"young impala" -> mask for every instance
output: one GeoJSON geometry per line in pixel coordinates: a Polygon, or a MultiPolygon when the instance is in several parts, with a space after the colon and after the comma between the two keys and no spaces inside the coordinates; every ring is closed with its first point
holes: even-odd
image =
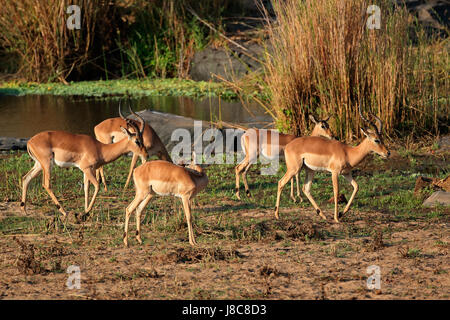
{"type": "MultiPolygon", "coordinates": [[[[252,164],[255,163],[260,152],[266,157],[271,158],[284,155],[284,149],[288,143],[297,138],[298,137],[294,135],[278,133],[278,155],[271,155],[271,150],[272,130],[264,130],[267,135],[266,141],[264,141],[260,144],[259,140],[260,130],[256,129],[248,129],[241,137],[241,144],[245,153],[245,158],[235,167],[236,183],[236,187],[235,191],[238,199],[241,200],[239,192],[240,184],[240,175],[241,173],[244,184],[246,193],[248,197],[251,197],[246,176],[249,169],[252,164]]],[[[327,121],[329,120],[330,116],[325,119],[317,121],[311,114],[309,118],[315,125],[311,134],[311,136],[322,136],[333,140],[333,134],[330,129],[327,121]]],[[[295,175],[297,184],[297,195],[302,203],[299,187],[298,173],[295,175]]],[[[291,192],[290,196],[293,201],[296,202],[293,189],[293,177],[291,180],[291,192]]]]}
{"type": "Polygon", "coordinates": [[[362,119],[370,125],[371,129],[360,128],[365,137],[363,141],[356,147],[349,146],[336,140],[330,140],[319,137],[304,137],[296,138],[285,147],[285,156],[287,168],[287,172],[281,179],[278,184],[277,198],[275,212],[275,217],[279,219],[279,207],[281,192],[285,184],[304,166],[306,170],[306,179],[302,190],[318,213],[322,218],[327,219],[310,194],[310,190],[315,171],[328,171],[332,173],[332,178],[335,208],[334,213],[334,220],[338,223],[340,217],[348,211],[353,200],[358,190],[358,185],[352,176],[351,169],[360,163],[369,153],[374,152],[384,158],[388,158],[390,153],[385,146],[382,139],[382,123],[380,119],[373,115],[377,122],[377,126],[363,117],[359,106],[359,113],[362,119]],[[338,213],[338,196],[339,192],[338,181],[338,175],[343,175],[346,180],[353,186],[353,192],[342,214],[338,213]]]}
{"type": "Polygon", "coordinates": [[[142,132],[144,128],[144,124],[142,120],[139,127],[135,123],[130,123],[135,132],[130,132],[127,128],[121,127],[122,132],[127,138],[113,144],[103,144],[92,137],[87,135],[75,134],[59,131],[46,131],[37,134],[30,139],[27,144],[27,149],[30,156],[35,162],[34,166],[22,179],[22,197],[21,208],[26,213],[26,198],[28,185],[33,178],[43,171],[43,187],[48,193],[60,212],[61,212],[65,218],[67,214],[57,199],[50,187],[52,165],[55,164],[61,167],[77,166],[84,174],[85,217],[92,208],[98,192],[99,184],[95,176],[95,170],[100,167],[115,160],[122,155],[131,152],[137,153],[145,160],[147,153],[142,141],[142,132]],[[95,190],[90,203],[88,203],[89,183],[94,185],[95,190]]]}
{"type": "Polygon", "coordinates": [[[180,166],[166,161],[160,160],[150,161],[134,169],[133,178],[136,190],[135,198],[125,210],[125,231],[123,237],[124,244],[128,247],[128,227],[130,215],[136,210],[136,225],[137,229],[136,236],[137,241],[142,244],[140,233],[140,218],[142,211],[155,194],[163,196],[173,196],[181,198],[188,226],[189,241],[192,246],[196,245],[192,225],[192,221],[190,200],[199,192],[205,188],[209,182],[206,174],[201,167],[195,164],[195,154],[194,152],[191,165],[187,167],[180,166]]]}
{"type": "MultiPolygon", "coordinates": [[[[105,144],[114,143],[127,137],[122,131],[121,126],[131,130],[138,122],[134,120],[126,118],[119,112],[120,117],[107,119],[95,126],[94,131],[97,140],[105,144]]],[[[159,137],[151,126],[146,123],[142,135],[143,142],[149,157],[156,155],[159,159],[171,162],[172,161],[164,145],[161,141],[159,137]]],[[[132,173],[137,161],[139,154],[133,152],[130,168],[124,188],[125,191],[131,179],[132,173]]],[[[96,170],[96,178],[100,181],[100,174],[103,182],[105,191],[107,191],[106,181],[104,176],[103,165],[96,170]]],[[[131,113],[137,117],[140,121],[144,120],[129,107],[131,113]]]]}

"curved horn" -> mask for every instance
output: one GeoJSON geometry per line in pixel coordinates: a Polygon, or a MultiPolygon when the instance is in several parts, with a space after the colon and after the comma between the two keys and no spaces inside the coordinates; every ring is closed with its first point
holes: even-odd
{"type": "Polygon", "coordinates": [[[127,121],[128,122],[126,118],[125,118],[121,112],[121,100],[119,100],[119,114],[122,119],[127,121]]]}
{"type": "Polygon", "coordinates": [[[334,115],[329,115],[327,118],[322,120],[323,121],[328,122],[328,120],[334,115]]]}
{"type": "Polygon", "coordinates": [[[375,118],[376,122],[376,126],[374,127],[376,127],[379,134],[381,134],[383,126],[383,124],[380,118],[375,115],[371,113],[371,115],[375,118]]]}
{"type": "Polygon", "coordinates": [[[376,125],[372,122],[366,119],[362,114],[361,109],[359,104],[359,113],[362,119],[366,122],[374,129],[379,133],[381,132],[382,127],[382,123],[380,119],[377,116],[373,115],[373,113],[369,111],[369,114],[375,118],[377,122],[377,125],[376,125]]]}
{"type": "Polygon", "coordinates": [[[129,106],[130,113],[131,113],[138,118],[139,121],[141,125],[141,128],[139,130],[141,134],[143,134],[145,126],[145,122],[143,118],[134,112],[131,107],[129,103],[128,107],[129,106]]]}
{"type": "Polygon", "coordinates": [[[315,124],[317,124],[317,120],[315,118],[311,113],[309,116],[310,121],[311,121],[315,124]]]}
{"type": "Polygon", "coordinates": [[[361,109],[361,105],[359,103],[358,108],[360,116],[365,122],[370,123],[370,121],[365,118],[362,113],[361,109]]]}

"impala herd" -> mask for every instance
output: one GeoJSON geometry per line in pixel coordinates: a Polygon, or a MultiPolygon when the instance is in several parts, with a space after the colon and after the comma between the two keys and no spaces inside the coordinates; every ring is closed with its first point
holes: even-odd
{"type": "MultiPolygon", "coordinates": [[[[192,226],[191,199],[208,185],[208,178],[203,168],[196,164],[196,154],[192,154],[191,165],[174,164],[164,145],[152,127],[130,108],[130,113],[136,117],[137,121],[123,116],[119,103],[119,117],[105,120],[94,127],[95,137],[59,131],[46,131],[38,133],[27,142],[27,152],[35,162],[33,167],[22,179],[22,195],[21,208],[26,214],[26,203],[27,189],[30,181],[43,171],[42,185],[65,219],[68,215],[51,189],[51,169],[54,164],[63,167],[77,166],[84,173],[84,185],[85,205],[84,214],[80,218],[84,220],[92,209],[98,193],[101,180],[107,192],[107,188],[103,166],[115,160],[124,154],[133,153],[131,163],[124,189],[125,190],[132,176],[136,190],[135,197],[125,210],[125,229],[123,237],[124,246],[128,246],[128,228],[130,215],[136,211],[136,239],[141,245],[140,217],[143,210],[155,194],[163,196],[173,196],[181,198],[188,227],[190,245],[196,245],[192,226]],[[94,187],[94,194],[89,202],[89,190],[90,182],[94,187]],[[156,156],[161,160],[146,161],[150,156],[156,156]],[[134,169],[138,158],[142,160],[142,165],[134,169]]],[[[382,140],[382,121],[374,115],[370,114],[376,121],[376,125],[364,117],[359,106],[358,110],[361,118],[369,127],[360,130],[365,137],[359,145],[354,147],[335,140],[328,124],[329,117],[318,121],[311,114],[310,119],[315,125],[310,137],[301,137],[279,133],[277,140],[275,131],[269,130],[247,129],[240,139],[246,157],[235,167],[236,181],[235,196],[240,200],[239,187],[241,174],[247,196],[251,197],[246,177],[247,172],[260,154],[270,159],[280,156],[285,158],[287,170],[278,183],[275,216],[279,220],[279,206],[282,189],[287,182],[291,181],[291,199],[296,202],[293,187],[293,177],[296,176],[297,194],[301,202],[298,177],[301,170],[305,167],[306,177],[302,190],[320,217],[326,220],[326,216],[311,196],[310,189],[316,171],[331,171],[334,195],[334,220],[338,223],[340,217],[348,211],[358,190],[358,186],[350,171],[372,152],[386,159],[390,154],[382,140]],[[342,213],[338,212],[338,197],[339,193],[338,178],[341,174],[353,187],[352,194],[342,213]],[[265,134],[265,139],[261,140],[261,134],[265,134]]]]}

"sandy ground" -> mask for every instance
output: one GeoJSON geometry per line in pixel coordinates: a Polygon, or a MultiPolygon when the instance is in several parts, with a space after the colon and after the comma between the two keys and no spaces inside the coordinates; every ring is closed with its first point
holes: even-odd
{"type": "MultiPolygon", "coordinates": [[[[70,238],[61,233],[48,234],[7,235],[0,237],[0,298],[5,299],[448,299],[450,292],[450,271],[448,255],[450,239],[448,220],[431,221],[389,222],[375,225],[378,230],[390,230],[380,238],[373,236],[356,236],[337,238],[329,236],[338,232],[343,233],[373,227],[371,219],[383,213],[349,213],[353,217],[339,224],[320,222],[309,210],[301,209],[302,225],[309,225],[312,229],[306,232],[312,240],[308,240],[291,231],[299,226],[286,225],[284,229],[274,230],[272,212],[264,211],[235,211],[236,219],[248,219],[266,217],[267,224],[260,225],[268,231],[260,241],[218,239],[215,243],[199,243],[198,247],[192,249],[187,241],[187,232],[185,226],[177,243],[168,243],[157,238],[144,228],[143,239],[152,238],[141,246],[131,237],[130,248],[112,245],[104,239],[93,243],[81,236],[70,238]],[[79,265],[81,278],[81,289],[68,289],[66,283],[69,276],[66,270],[69,265],[79,265]],[[380,289],[369,290],[366,283],[369,276],[366,269],[372,265],[380,267],[380,289]],[[315,235],[315,231],[329,235],[324,237],[315,235]]],[[[3,203],[2,216],[19,211],[17,203],[3,203]]],[[[287,210],[281,212],[281,219],[287,210]]],[[[197,234],[203,231],[196,229],[197,234]]]]}

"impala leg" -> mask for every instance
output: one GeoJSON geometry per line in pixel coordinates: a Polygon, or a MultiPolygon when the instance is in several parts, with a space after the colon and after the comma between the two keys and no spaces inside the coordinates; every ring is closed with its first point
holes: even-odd
{"type": "Polygon", "coordinates": [[[357,183],[354,178],[353,178],[351,173],[344,175],[344,177],[353,187],[353,192],[344,210],[342,215],[343,215],[348,212],[349,209],[359,189],[359,187],[357,183]]]}
{"type": "Polygon", "coordinates": [[[292,199],[294,203],[296,203],[296,199],[294,195],[294,180],[295,179],[291,178],[290,183],[291,188],[290,189],[290,198],[292,199]]]}
{"type": "Polygon", "coordinates": [[[276,205],[275,212],[275,218],[278,219],[279,219],[279,208],[281,193],[283,188],[288,181],[291,180],[295,173],[295,170],[288,170],[283,177],[279,180],[278,184],[277,195],[276,205]]]}
{"type": "Polygon", "coordinates": [[[189,205],[189,196],[183,196],[182,198],[183,206],[185,213],[187,223],[188,227],[189,239],[190,244],[193,246],[197,245],[197,243],[196,243],[193,231],[192,222],[192,218],[191,209],[189,205]]]}
{"type": "Polygon", "coordinates": [[[50,196],[53,201],[56,205],[57,208],[64,217],[65,219],[67,216],[67,214],[57,199],[50,187],[50,164],[46,165],[48,166],[43,166],[43,186],[44,188],[50,196]]]}
{"type": "Polygon", "coordinates": [[[84,183],[84,187],[85,205],[85,211],[87,211],[88,206],[89,188],[89,180],[84,172],[84,177],[83,181],[84,183]]]}
{"type": "Polygon", "coordinates": [[[104,187],[104,191],[107,192],[107,187],[106,180],[104,174],[103,165],[96,170],[96,179],[99,183],[103,183],[104,187]]]}
{"type": "Polygon", "coordinates": [[[129,171],[125,185],[123,189],[124,192],[126,190],[128,185],[130,181],[132,176],[133,170],[135,166],[139,156],[138,155],[133,153],[132,159],[129,171]]]}
{"type": "Polygon", "coordinates": [[[136,227],[137,229],[136,234],[136,238],[140,245],[141,243],[142,245],[141,234],[141,223],[140,225],[141,219],[141,214],[143,210],[147,205],[153,196],[150,192],[138,206],[136,209],[136,227]]]}
{"type": "Polygon", "coordinates": [[[251,198],[251,194],[250,193],[247,178],[247,173],[250,168],[252,164],[251,161],[246,167],[242,175],[242,177],[244,184],[245,190],[247,197],[251,198]]]}
{"type": "Polygon", "coordinates": [[[240,200],[241,200],[239,192],[240,184],[240,177],[239,177],[242,171],[244,170],[248,163],[247,156],[242,162],[235,167],[235,174],[236,178],[235,191],[236,197],[240,200]]]}
{"type": "Polygon", "coordinates": [[[133,212],[143,200],[145,197],[145,195],[141,193],[136,193],[136,195],[132,202],[129,205],[125,210],[125,228],[123,236],[123,241],[125,246],[128,247],[128,231],[129,219],[131,215],[133,212]]]}
{"type": "Polygon", "coordinates": [[[96,199],[99,189],[99,184],[95,177],[91,168],[89,168],[83,171],[85,175],[85,197],[89,196],[88,195],[88,191],[89,183],[90,181],[94,186],[95,190],[91,200],[89,204],[85,210],[85,216],[90,212],[96,199]]]}
{"type": "Polygon", "coordinates": [[[29,184],[33,178],[34,178],[41,172],[42,168],[39,162],[37,161],[36,161],[33,167],[22,179],[22,194],[21,209],[25,214],[26,212],[26,203],[27,189],[29,184]]]}
{"type": "Polygon", "coordinates": [[[297,194],[297,195],[299,198],[299,202],[303,202],[303,201],[300,191],[299,183],[299,179],[300,169],[295,176],[296,180],[297,194]]]}
{"type": "Polygon", "coordinates": [[[336,172],[332,172],[332,179],[334,198],[335,209],[334,212],[334,220],[339,223],[338,203],[339,189],[339,183],[338,178],[339,174],[336,172]]]}
{"type": "MultiPolygon", "coordinates": [[[[303,200],[300,193],[299,182],[299,172],[297,172],[295,176],[296,182],[297,195],[299,199],[299,202],[303,202],[303,200]]],[[[291,191],[290,196],[294,203],[296,203],[297,200],[295,196],[294,195],[294,180],[292,177],[291,182],[291,191]]]]}
{"type": "Polygon", "coordinates": [[[310,202],[316,210],[317,214],[319,214],[326,221],[326,217],[318,206],[314,199],[312,197],[310,193],[310,191],[312,183],[315,173],[314,171],[306,167],[306,174],[305,183],[303,187],[303,191],[306,196],[310,202]]]}

